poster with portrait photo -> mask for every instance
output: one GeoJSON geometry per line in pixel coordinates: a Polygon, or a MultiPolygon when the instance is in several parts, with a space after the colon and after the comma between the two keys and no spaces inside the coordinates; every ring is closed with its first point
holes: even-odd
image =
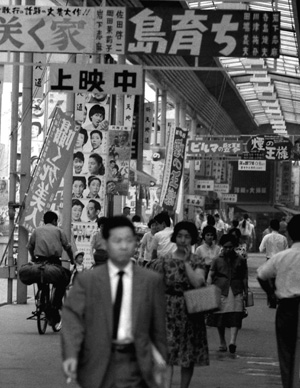
{"type": "Polygon", "coordinates": [[[109,105],[107,104],[91,103],[86,103],[84,109],[84,117],[85,119],[83,123],[82,122],[82,127],[90,131],[96,129],[103,131],[107,131],[108,130],[109,122],[109,105]]]}
{"type": "Polygon", "coordinates": [[[108,144],[107,171],[107,193],[115,195],[127,195],[129,186],[129,169],[131,153],[131,128],[122,126],[110,126],[108,133],[108,144]]]}

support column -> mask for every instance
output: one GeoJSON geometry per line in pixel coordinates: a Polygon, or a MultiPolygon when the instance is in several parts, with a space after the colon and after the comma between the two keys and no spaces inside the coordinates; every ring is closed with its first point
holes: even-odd
{"type": "MultiPolygon", "coordinates": [[[[143,171],[143,158],[144,136],[144,101],[145,79],[145,71],[143,71],[143,87],[142,94],[138,96],[139,100],[139,114],[138,135],[137,156],[137,170],[143,171]]],[[[136,214],[142,216],[142,205],[143,201],[140,197],[140,193],[136,193],[136,214]]],[[[138,185],[136,190],[140,190],[140,185],[138,185]]]]}
{"type": "MultiPolygon", "coordinates": [[[[22,99],[22,128],[21,135],[22,139],[21,146],[21,168],[20,191],[20,201],[24,202],[25,196],[29,188],[30,180],[30,169],[31,147],[32,108],[32,66],[26,66],[26,63],[33,63],[33,53],[25,53],[24,56],[23,88],[22,99]]],[[[28,262],[28,251],[26,247],[28,240],[28,231],[23,226],[19,226],[19,232],[18,243],[19,247],[18,258],[18,270],[24,264],[28,262]]],[[[17,284],[17,304],[27,304],[27,286],[21,282],[18,277],[17,284]]]]}
{"type": "MultiPolygon", "coordinates": [[[[9,175],[10,173],[9,186],[9,232],[8,255],[8,262],[9,272],[14,269],[14,261],[13,252],[14,240],[16,197],[16,185],[17,153],[18,131],[19,122],[18,121],[19,84],[20,72],[20,65],[14,65],[12,71],[12,101],[11,108],[12,106],[11,115],[11,130],[10,153],[10,168],[9,175]]],[[[13,288],[13,279],[8,277],[7,290],[7,303],[12,304],[13,288]]],[[[20,59],[20,53],[13,53],[13,63],[19,63],[20,59]]]]}
{"type": "MultiPolygon", "coordinates": [[[[67,236],[69,241],[71,241],[71,223],[72,215],[71,217],[72,208],[71,203],[72,205],[72,196],[73,174],[73,154],[69,161],[66,171],[64,175],[63,201],[63,210],[62,214],[63,216],[62,225],[63,229],[67,236]]],[[[68,93],[66,101],[66,114],[70,116],[74,116],[75,100],[75,93],[68,93]]],[[[76,63],[76,54],[70,54],[69,56],[68,63],[76,63]]],[[[64,250],[61,258],[64,260],[68,260],[68,255],[64,250]]],[[[63,262],[63,266],[69,267],[69,265],[63,262]]]]}
{"type": "Polygon", "coordinates": [[[166,130],[166,121],[167,103],[167,91],[164,89],[161,94],[161,121],[160,134],[161,138],[160,140],[160,144],[163,148],[166,144],[166,140],[167,135],[166,130]]]}
{"type": "MultiPolygon", "coordinates": [[[[124,200],[123,196],[118,196],[108,195],[108,216],[112,216],[115,214],[121,214],[124,201],[124,200]]],[[[122,95],[116,95],[116,125],[120,125],[120,126],[124,125],[124,96],[122,95]]],[[[124,55],[119,55],[118,58],[118,64],[122,65],[126,63],[124,55]]]]}

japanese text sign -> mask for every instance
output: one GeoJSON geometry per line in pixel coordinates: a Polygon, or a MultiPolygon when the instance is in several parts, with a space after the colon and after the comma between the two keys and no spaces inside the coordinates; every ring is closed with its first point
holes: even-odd
{"type": "Polygon", "coordinates": [[[43,150],[32,181],[31,188],[27,196],[25,209],[21,217],[20,224],[31,232],[41,224],[44,213],[50,209],[62,178],[68,165],[73,153],[73,149],[76,142],[77,136],[73,119],[65,114],[59,109],[57,109],[54,116],[43,150]]]}
{"type": "Polygon", "coordinates": [[[94,9],[85,7],[55,7],[17,6],[2,6],[0,9],[0,51],[45,52],[76,53],[90,53],[94,51],[94,9]]]}
{"type": "Polygon", "coordinates": [[[258,135],[251,138],[247,143],[247,151],[251,153],[258,153],[264,155],[266,160],[289,160],[291,157],[291,152],[293,146],[289,139],[278,135],[258,135]]]}
{"type": "Polygon", "coordinates": [[[60,64],[51,64],[50,69],[50,87],[52,91],[60,91],[78,93],[92,92],[124,95],[126,94],[135,95],[142,94],[142,66],[120,65],[102,65],[60,64]]]}
{"type": "Polygon", "coordinates": [[[266,171],[266,160],[239,160],[238,163],[238,170],[243,171],[266,171]]]}
{"type": "Polygon", "coordinates": [[[141,9],[133,8],[128,9],[127,53],[138,54],[155,54],[196,56],[205,55],[209,56],[254,57],[279,57],[280,39],[280,12],[242,11],[214,10],[189,10],[161,7],[152,9],[148,8],[141,9]]]}
{"type": "Polygon", "coordinates": [[[176,127],[174,131],[170,134],[168,147],[166,164],[164,174],[163,185],[160,199],[160,203],[163,208],[170,211],[175,210],[181,178],[183,173],[185,152],[187,137],[188,134],[186,130],[176,127]]]}
{"type": "Polygon", "coordinates": [[[95,23],[95,52],[100,53],[107,53],[124,54],[126,33],[126,7],[97,7],[95,17],[96,18],[95,23]]]}
{"type": "Polygon", "coordinates": [[[195,156],[197,154],[204,155],[202,154],[209,155],[215,155],[222,156],[230,154],[237,154],[242,152],[243,146],[242,141],[234,140],[225,140],[227,141],[219,140],[189,140],[187,144],[187,157],[195,156]]]}
{"type": "Polygon", "coordinates": [[[195,182],[195,190],[206,191],[214,191],[214,180],[209,180],[203,179],[205,180],[200,180],[196,179],[195,182]]]}
{"type": "Polygon", "coordinates": [[[189,194],[184,196],[184,204],[187,205],[195,206],[199,206],[203,207],[205,204],[205,197],[203,196],[197,195],[193,195],[189,194]]]}
{"type": "Polygon", "coordinates": [[[237,194],[223,193],[222,193],[221,197],[221,201],[223,202],[230,203],[236,203],[237,201],[237,194]]]}

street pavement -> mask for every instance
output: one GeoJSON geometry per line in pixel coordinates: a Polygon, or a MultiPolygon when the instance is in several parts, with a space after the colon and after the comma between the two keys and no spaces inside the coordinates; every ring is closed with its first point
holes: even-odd
{"type": "MultiPolygon", "coordinates": [[[[281,386],[275,339],[274,324],[276,310],[267,307],[265,294],[260,288],[256,280],[256,268],[266,260],[262,254],[251,254],[248,260],[249,272],[249,284],[254,294],[254,306],[248,309],[248,317],[243,320],[243,327],[238,336],[236,354],[231,356],[229,352],[223,353],[217,352],[219,345],[217,330],[213,328],[207,328],[210,358],[210,366],[196,368],[191,384],[189,388],[275,388],[281,386]]],[[[1,346],[0,359],[0,388],[61,388],[65,387],[74,388],[78,386],[74,383],[67,385],[62,372],[61,364],[60,333],[53,333],[49,327],[45,335],[38,335],[36,321],[26,319],[35,308],[33,297],[33,289],[31,285],[28,289],[28,304],[2,304],[0,308],[0,342],[1,346]]],[[[0,280],[0,303],[5,303],[6,281],[0,280]]],[[[180,369],[176,366],[172,387],[180,387],[180,369]]],[[[226,333],[229,342],[229,328],[226,333]]],[[[14,302],[16,293],[14,289],[14,302]]]]}

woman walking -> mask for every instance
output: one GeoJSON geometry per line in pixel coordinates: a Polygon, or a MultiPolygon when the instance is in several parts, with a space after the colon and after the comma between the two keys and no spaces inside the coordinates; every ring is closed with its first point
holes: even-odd
{"type": "Polygon", "coordinates": [[[237,239],[231,234],[224,234],[220,240],[220,244],[223,248],[219,256],[213,262],[208,277],[208,284],[214,284],[221,289],[221,307],[220,311],[213,313],[208,316],[207,323],[208,326],[217,327],[220,341],[219,351],[223,352],[227,352],[227,344],[225,336],[225,329],[230,327],[230,339],[229,350],[233,355],[236,351],[237,345],[236,346],[237,335],[242,326],[242,321],[244,314],[244,301],[248,292],[248,278],[247,261],[235,252],[235,248],[237,245],[237,239]]]}
{"type": "Polygon", "coordinates": [[[209,364],[208,348],[206,328],[203,314],[196,314],[197,316],[193,318],[188,315],[183,294],[187,289],[198,288],[205,285],[205,267],[204,260],[191,253],[191,246],[196,243],[198,236],[198,231],[194,223],[186,221],[182,221],[175,225],[171,241],[176,243],[176,249],[174,253],[167,254],[158,259],[154,268],[163,274],[166,287],[166,298],[167,314],[166,318],[168,349],[168,388],[172,385],[173,366],[181,366],[181,383],[180,388],[188,388],[192,378],[194,370],[194,366],[203,366],[209,364]]]}

